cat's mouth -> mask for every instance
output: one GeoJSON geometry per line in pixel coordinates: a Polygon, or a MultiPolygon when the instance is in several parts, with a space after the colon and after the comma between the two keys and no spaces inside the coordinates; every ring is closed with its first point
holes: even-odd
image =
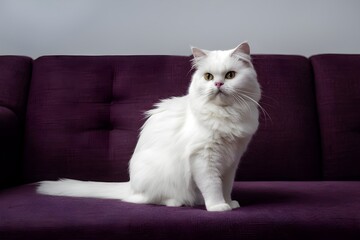
{"type": "Polygon", "coordinates": [[[222,106],[229,106],[227,105],[231,104],[231,98],[229,98],[229,94],[225,91],[220,89],[217,89],[212,95],[211,100],[215,105],[222,106]]]}
{"type": "Polygon", "coordinates": [[[215,93],[216,97],[218,95],[227,95],[222,89],[218,88],[215,93]]]}
{"type": "Polygon", "coordinates": [[[221,89],[217,89],[213,95],[213,98],[216,99],[224,101],[227,99],[228,99],[228,94],[226,93],[227,92],[221,89]]]}

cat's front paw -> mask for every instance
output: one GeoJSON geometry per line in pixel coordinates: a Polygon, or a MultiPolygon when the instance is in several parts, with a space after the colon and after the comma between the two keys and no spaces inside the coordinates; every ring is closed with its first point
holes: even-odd
{"type": "Polygon", "coordinates": [[[234,200],[232,200],[229,204],[232,209],[240,208],[240,205],[238,201],[234,200]]]}
{"type": "Polygon", "coordinates": [[[231,206],[229,204],[225,203],[220,203],[222,204],[218,204],[207,207],[207,211],[215,211],[213,212],[217,211],[216,212],[224,211],[228,211],[232,210],[231,206]]]}

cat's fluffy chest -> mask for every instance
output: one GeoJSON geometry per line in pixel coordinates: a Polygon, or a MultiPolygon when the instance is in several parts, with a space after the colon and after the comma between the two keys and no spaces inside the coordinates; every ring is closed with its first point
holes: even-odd
{"type": "Polygon", "coordinates": [[[231,115],[220,110],[212,111],[208,111],[204,108],[200,109],[193,109],[190,103],[188,104],[184,123],[182,127],[181,141],[184,148],[184,159],[191,159],[198,156],[209,161],[215,161],[219,163],[219,168],[227,168],[240,158],[240,155],[244,152],[251,137],[248,132],[249,130],[243,122],[240,115],[234,114],[231,115]]]}
{"type": "Polygon", "coordinates": [[[189,103],[187,109],[187,113],[188,127],[192,127],[198,129],[203,129],[203,132],[206,133],[206,138],[210,140],[230,142],[234,142],[240,139],[252,136],[257,129],[258,125],[258,111],[255,105],[252,110],[248,104],[249,110],[246,114],[242,114],[243,110],[236,105],[223,107],[209,104],[193,104],[189,98],[189,103]]]}

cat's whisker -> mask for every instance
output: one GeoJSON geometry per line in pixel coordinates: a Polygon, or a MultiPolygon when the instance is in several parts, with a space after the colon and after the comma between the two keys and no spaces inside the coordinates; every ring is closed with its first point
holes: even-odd
{"type": "Polygon", "coordinates": [[[241,89],[237,89],[237,91],[243,93],[255,96],[259,96],[261,94],[258,93],[246,91],[241,89]]]}
{"type": "Polygon", "coordinates": [[[265,108],[261,106],[261,104],[251,97],[251,95],[256,96],[259,94],[255,93],[239,89],[236,89],[236,92],[235,90],[231,91],[234,98],[241,104],[243,104],[244,101],[248,106],[248,100],[247,102],[244,98],[248,99],[251,102],[258,106],[262,112],[265,117],[265,121],[268,117],[272,123],[272,119],[270,115],[266,110],[265,108]],[[248,94],[245,94],[246,93],[248,94]]]}
{"type": "Polygon", "coordinates": [[[272,119],[269,113],[255,100],[249,96],[245,94],[242,94],[242,96],[248,99],[254,103],[260,108],[263,113],[265,117],[265,121],[267,117],[269,118],[272,123],[272,119]]]}
{"type": "MultiPolygon", "coordinates": [[[[231,89],[229,89],[229,91],[234,98],[239,104],[244,105],[246,102],[246,100],[240,96],[237,92],[231,89]]],[[[247,107],[249,107],[248,104],[247,107]]]]}
{"type": "MultiPolygon", "coordinates": [[[[259,93],[256,93],[243,90],[239,89],[241,90],[237,90],[240,92],[246,94],[250,96],[254,96],[258,97],[259,95],[259,93]]],[[[269,97],[267,96],[262,93],[261,95],[261,99],[266,99],[270,100],[276,104],[278,103],[277,100],[273,99],[275,98],[269,97]]],[[[262,102],[262,105],[266,105],[271,107],[272,105],[268,103],[264,102],[262,102]]]]}
{"type": "Polygon", "coordinates": [[[244,99],[240,96],[236,94],[233,95],[233,96],[238,103],[243,106],[244,104],[245,106],[245,110],[250,111],[251,111],[251,109],[249,105],[248,104],[245,99],[244,99]]]}

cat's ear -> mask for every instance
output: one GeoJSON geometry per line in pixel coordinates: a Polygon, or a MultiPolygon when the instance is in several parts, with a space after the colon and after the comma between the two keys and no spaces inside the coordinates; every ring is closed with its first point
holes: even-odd
{"type": "Polygon", "coordinates": [[[233,49],[231,53],[231,57],[234,57],[247,63],[251,65],[250,47],[248,43],[247,42],[243,42],[234,49],[233,49]]]}
{"type": "Polygon", "coordinates": [[[248,43],[249,42],[244,42],[242,43],[235,48],[231,54],[231,56],[236,56],[244,54],[249,55],[250,55],[250,47],[248,43]]]}
{"type": "Polygon", "coordinates": [[[193,59],[191,61],[193,69],[194,68],[198,68],[199,66],[199,64],[203,58],[207,57],[207,56],[209,52],[209,51],[201,49],[195,47],[191,47],[191,50],[193,55],[193,59]]]}
{"type": "Polygon", "coordinates": [[[203,50],[195,47],[191,47],[191,50],[193,55],[195,59],[200,59],[207,56],[208,51],[207,50],[203,50]]]}

